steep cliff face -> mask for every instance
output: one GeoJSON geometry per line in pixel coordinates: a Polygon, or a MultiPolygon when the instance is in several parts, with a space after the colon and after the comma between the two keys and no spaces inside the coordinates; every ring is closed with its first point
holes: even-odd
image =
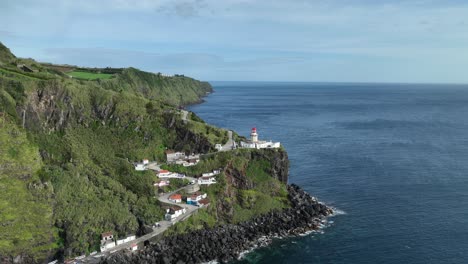
{"type": "Polygon", "coordinates": [[[226,186],[220,194],[219,204],[217,202],[217,213],[220,220],[230,223],[245,220],[259,213],[278,208],[286,207],[287,203],[284,199],[286,195],[284,187],[288,180],[289,166],[289,162],[287,152],[281,149],[265,149],[263,150],[245,150],[235,154],[228,163],[224,171],[226,186]]]}
{"type": "Polygon", "coordinates": [[[208,125],[195,116],[183,121],[181,111],[174,106],[198,102],[207,93],[213,91],[209,84],[181,76],[169,78],[132,69],[123,70],[108,80],[87,81],[70,78],[64,73],[59,73],[35,64],[36,72],[23,72],[15,63],[34,64],[34,61],[8,57],[9,62],[0,66],[0,122],[7,119],[8,123],[0,123],[0,179],[8,179],[8,184],[0,183],[0,188],[6,196],[0,200],[0,230],[0,262],[30,263],[55,259],[54,255],[72,257],[99,250],[99,233],[112,230],[116,236],[122,237],[162,218],[164,213],[160,204],[154,200],[154,172],[136,172],[131,163],[147,158],[151,160],[165,161],[164,150],[169,149],[199,153],[211,153],[196,166],[179,170],[195,170],[197,175],[215,169],[224,168],[218,183],[204,190],[209,194],[213,204],[205,215],[214,224],[238,223],[271,212],[291,207],[286,186],[289,164],[285,150],[239,150],[215,153],[214,144],[227,142],[227,131],[208,125]],[[16,215],[24,216],[16,222],[10,218],[16,215]],[[22,135],[20,140],[10,133],[22,135]]]}
{"type": "MultiPolygon", "coordinates": [[[[156,222],[162,218],[164,213],[160,205],[154,201],[154,172],[135,172],[132,163],[145,158],[164,161],[164,149],[169,148],[191,152],[207,152],[213,150],[214,142],[224,139],[215,135],[207,135],[194,130],[181,119],[181,113],[174,105],[197,102],[204,95],[211,90],[211,86],[186,77],[165,78],[160,87],[158,82],[164,78],[132,69],[127,72],[131,77],[130,83],[125,83],[125,77],[109,80],[114,82],[112,87],[105,86],[103,81],[86,81],[70,78],[64,74],[55,74],[37,64],[38,72],[23,72],[15,63],[32,64],[33,60],[23,60],[8,56],[8,62],[0,65],[0,159],[0,188],[7,197],[2,199],[0,214],[0,262],[34,263],[52,260],[56,254],[72,257],[99,249],[99,233],[112,230],[117,237],[138,231],[139,226],[156,222]],[[35,150],[34,162],[30,160],[24,161],[23,156],[34,157],[23,150],[28,148],[35,150]],[[21,134],[23,149],[18,140],[11,136],[10,131],[21,134]],[[148,94],[133,89],[139,87],[147,90],[148,94]],[[34,164],[34,170],[23,168],[34,164]],[[185,90],[190,97],[185,97],[185,90]],[[11,217],[18,218],[14,222],[11,217]]],[[[200,122],[199,126],[204,128],[209,126],[200,122]]]]}

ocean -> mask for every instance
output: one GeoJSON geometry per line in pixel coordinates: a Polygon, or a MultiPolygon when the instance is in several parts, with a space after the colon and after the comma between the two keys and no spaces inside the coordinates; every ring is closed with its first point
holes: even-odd
{"type": "Polygon", "coordinates": [[[339,209],[343,213],[329,219],[332,223],[323,232],[301,237],[276,240],[271,246],[253,251],[237,263],[468,263],[468,85],[394,84],[295,83],[239,82],[212,82],[215,92],[205,98],[206,102],[189,108],[207,122],[220,127],[232,129],[247,137],[252,127],[257,127],[260,139],[280,141],[288,152],[291,164],[289,182],[296,183],[323,202],[339,209]]]}

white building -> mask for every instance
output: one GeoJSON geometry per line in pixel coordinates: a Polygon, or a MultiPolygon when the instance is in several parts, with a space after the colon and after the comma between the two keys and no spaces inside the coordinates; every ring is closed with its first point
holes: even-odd
{"type": "Polygon", "coordinates": [[[256,128],[252,128],[251,133],[251,139],[245,142],[243,141],[240,142],[240,146],[243,148],[253,148],[257,149],[272,148],[279,148],[280,146],[280,142],[264,141],[262,141],[258,140],[258,134],[256,128]]]}
{"type": "Polygon", "coordinates": [[[141,163],[134,163],[135,169],[137,171],[142,171],[147,170],[147,166],[149,165],[149,160],[147,159],[143,159],[141,163]]]}
{"type": "Polygon", "coordinates": [[[158,182],[154,182],[153,184],[155,187],[159,187],[168,186],[170,185],[170,181],[168,180],[162,180],[158,182]]]}
{"type": "Polygon", "coordinates": [[[201,200],[206,198],[208,194],[204,193],[197,192],[187,197],[187,204],[198,205],[198,202],[201,200]]]}
{"type": "Polygon", "coordinates": [[[200,155],[198,154],[192,154],[188,156],[184,155],[186,154],[182,152],[176,152],[172,150],[167,150],[166,153],[167,164],[175,164],[182,165],[186,167],[196,165],[200,160],[200,155]]]}
{"type": "Polygon", "coordinates": [[[186,213],[186,209],[181,207],[175,206],[174,206],[166,210],[165,218],[167,221],[171,221],[180,216],[186,213]]]}
{"type": "Polygon", "coordinates": [[[211,172],[207,173],[203,173],[202,176],[203,177],[210,177],[220,174],[220,170],[214,170],[211,172]]]}
{"type": "Polygon", "coordinates": [[[168,163],[173,163],[177,160],[181,159],[185,159],[186,156],[185,153],[181,152],[177,152],[173,150],[166,150],[166,158],[168,163]]]}
{"type": "Polygon", "coordinates": [[[117,240],[116,244],[119,245],[132,241],[136,239],[136,236],[134,235],[129,235],[129,236],[120,240],[117,240]]]}
{"type": "Polygon", "coordinates": [[[115,240],[114,242],[114,237],[112,232],[101,233],[101,244],[100,248],[101,252],[114,248],[116,245],[115,240]]]}
{"type": "Polygon", "coordinates": [[[210,176],[206,177],[202,177],[198,178],[198,184],[201,185],[206,185],[215,184],[216,182],[216,180],[214,176],[210,176]]]}
{"type": "Polygon", "coordinates": [[[134,251],[138,250],[138,245],[135,243],[131,245],[130,250],[132,251],[134,251]]]}
{"type": "Polygon", "coordinates": [[[135,164],[135,170],[138,171],[142,171],[146,170],[146,165],[142,163],[139,163],[135,164]]]}
{"type": "Polygon", "coordinates": [[[181,203],[182,201],[182,196],[179,194],[173,194],[169,196],[168,199],[170,201],[174,203],[181,203]]]}
{"type": "Polygon", "coordinates": [[[169,177],[172,173],[173,175],[173,173],[167,170],[159,170],[158,173],[158,177],[162,178],[167,177],[169,177]]]}

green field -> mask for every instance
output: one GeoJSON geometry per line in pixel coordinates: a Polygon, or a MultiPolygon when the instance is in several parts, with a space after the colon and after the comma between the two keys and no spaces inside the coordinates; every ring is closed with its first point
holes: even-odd
{"type": "Polygon", "coordinates": [[[109,79],[113,77],[113,75],[111,74],[100,73],[96,73],[80,71],[71,71],[73,72],[68,72],[67,74],[75,78],[82,79],[90,80],[103,79],[109,79]]]}

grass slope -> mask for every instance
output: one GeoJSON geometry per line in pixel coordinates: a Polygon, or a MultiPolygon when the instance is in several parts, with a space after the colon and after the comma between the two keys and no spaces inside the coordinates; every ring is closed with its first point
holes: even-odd
{"type": "Polygon", "coordinates": [[[109,79],[113,77],[113,75],[112,74],[100,73],[96,73],[81,71],[73,70],[75,71],[68,72],[67,74],[75,78],[87,80],[105,79],[109,79]]]}
{"type": "Polygon", "coordinates": [[[0,116],[0,158],[1,162],[0,169],[0,224],[0,255],[16,255],[25,253],[38,258],[44,257],[48,251],[58,247],[56,230],[53,226],[52,205],[52,197],[53,189],[50,184],[42,184],[36,172],[41,168],[41,163],[38,148],[29,142],[24,131],[18,127],[7,118],[0,116]]]}

